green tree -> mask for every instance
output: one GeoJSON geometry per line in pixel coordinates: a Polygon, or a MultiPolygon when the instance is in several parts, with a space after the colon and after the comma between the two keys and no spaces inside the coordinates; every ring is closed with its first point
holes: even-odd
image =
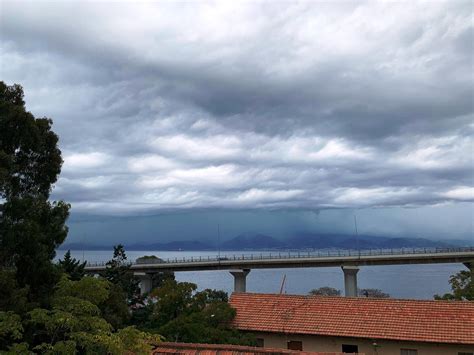
{"type": "MultiPolygon", "coordinates": [[[[175,278],[174,272],[169,271],[165,271],[163,272],[158,272],[154,273],[151,275],[152,279],[152,289],[161,287],[165,280],[171,279],[174,280],[175,278]]],[[[162,259],[154,255],[146,255],[136,259],[136,263],[139,264],[156,263],[160,263],[164,262],[162,259]]]]}
{"type": "Polygon", "coordinates": [[[134,305],[143,302],[140,293],[139,280],[134,276],[133,272],[130,268],[130,263],[128,263],[126,253],[123,245],[120,244],[114,247],[114,251],[113,258],[107,262],[107,268],[101,275],[115,285],[119,285],[124,292],[127,301],[129,305],[134,305]]]}
{"type": "Polygon", "coordinates": [[[339,296],[341,295],[341,291],[337,289],[330,287],[319,287],[321,288],[311,290],[309,293],[310,295],[327,296],[339,296]]]}
{"type": "Polygon", "coordinates": [[[21,317],[13,312],[6,312],[0,311],[0,344],[11,344],[21,339],[22,339],[24,330],[21,321],[21,317]]]}
{"type": "Polygon", "coordinates": [[[224,302],[217,302],[209,305],[205,308],[185,315],[181,315],[159,328],[159,332],[169,341],[173,341],[197,343],[225,343],[245,345],[255,345],[255,339],[249,334],[242,333],[231,327],[231,322],[235,316],[235,310],[231,308],[229,304],[224,302]]]}
{"type": "Polygon", "coordinates": [[[358,293],[360,297],[380,298],[390,298],[390,296],[389,294],[384,292],[379,289],[368,288],[366,289],[358,289],[358,293]]]}
{"type": "Polygon", "coordinates": [[[138,324],[131,319],[135,312],[131,313],[129,308],[143,305],[143,300],[140,294],[139,281],[134,275],[127,260],[126,252],[123,245],[114,246],[114,251],[113,258],[107,262],[107,269],[100,275],[110,282],[111,286],[109,290],[109,297],[103,302],[99,304],[101,310],[104,318],[116,329],[122,328],[126,324],[138,324]]]}
{"type": "Polygon", "coordinates": [[[28,296],[31,301],[47,304],[54,284],[58,281],[60,273],[51,262],[55,255],[55,250],[65,239],[68,231],[65,222],[68,217],[70,206],[63,202],[52,202],[48,201],[50,191],[60,172],[62,163],[61,153],[58,147],[58,136],[51,130],[52,120],[45,118],[35,118],[31,113],[26,111],[22,86],[17,85],[9,86],[0,81],[0,198],[4,200],[0,214],[0,267],[15,270],[15,277],[20,288],[28,287],[29,292],[28,296]]]}
{"type": "Polygon", "coordinates": [[[0,310],[5,311],[12,311],[21,315],[22,315],[28,310],[30,306],[28,300],[28,295],[29,291],[27,287],[22,288],[18,287],[16,279],[14,270],[0,269],[0,310]]]}
{"type": "Polygon", "coordinates": [[[197,286],[193,283],[179,282],[173,280],[166,280],[160,288],[153,290],[150,296],[153,298],[151,320],[144,323],[148,330],[153,329],[170,341],[176,341],[206,343],[226,343],[248,345],[255,345],[253,336],[239,333],[231,324],[235,316],[235,310],[229,306],[227,293],[220,291],[208,289],[196,293],[197,286]]]}
{"type": "Polygon", "coordinates": [[[113,333],[113,327],[101,315],[99,304],[108,299],[111,284],[106,280],[98,278],[85,277],[75,282],[64,276],[59,283],[52,299],[52,310],[38,308],[29,312],[29,318],[26,324],[24,337],[34,352],[57,354],[70,353],[96,354],[121,353],[131,352],[139,354],[150,353],[152,344],[160,340],[159,336],[151,336],[132,327],[125,328],[113,333]]]}
{"type": "Polygon", "coordinates": [[[109,261],[107,263],[108,266],[113,267],[127,266],[127,258],[125,250],[123,244],[119,244],[113,247],[114,249],[113,258],[109,261]]]}
{"type": "Polygon", "coordinates": [[[19,287],[29,287],[29,300],[39,302],[44,305],[48,303],[48,298],[60,276],[58,268],[51,262],[55,255],[55,249],[65,240],[68,230],[65,224],[68,215],[69,206],[63,202],[52,203],[41,197],[29,197],[9,199],[5,204],[3,214],[0,218],[0,227],[2,250],[8,255],[3,266],[13,268],[16,273],[16,277],[19,287]]]}
{"type": "Polygon", "coordinates": [[[474,301],[474,281],[471,270],[463,270],[451,276],[449,282],[451,286],[452,292],[441,295],[435,295],[434,298],[438,300],[463,300],[474,301]]]}
{"type": "Polygon", "coordinates": [[[162,286],[166,280],[175,280],[175,276],[174,272],[170,271],[162,271],[164,272],[159,272],[151,274],[152,282],[152,289],[158,288],[162,286]]]}
{"type": "Polygon", "coordinates": [[[20,85],[7,86],[4,82],[0,82],[0,197],[8,199],[12,197],[19,197],[30,195],[48,197],[52,184],[55,183],[60,172],[62,163],[61,153],[57,145],[59,137],[51,130],[52,120],[45,118],[35,118],[31,113],[26,111],[23,90],[20,85]]]}
{"type": "Polygon", "coordinates": [[[98,304],[102,314],[102,316],[106,321],[112,325],[114,329],[119,329],[123,327],[130,322],[131,317],[130,308],[127,302],[127,295],[120,286],[116,284],[110,283],[109,290],[109,294],[106,300],[98,304]]]}
{"type": "Polygon", "coordinates": [[[67,274],[71,280],[75,280],[76,281],[81,279],[85,275],[85,271],[86,261],[82,262],[76,259],[71,257],[71,253],[69,249],[65,254],[63,259],[59,260],[58,264],[63,272],[67,274]]]}
{"type": "Polygon", "coordinates": [[[154,308],[153,318],[155,322],[155,326],[161,326],[183,314],[188,314],[193,304],[193,294],[197,288],[196,284],[185,282],[177,282],[173,280],[166,280],[161,287],[152,291],[151,297],[157,299],[154,308]]]}

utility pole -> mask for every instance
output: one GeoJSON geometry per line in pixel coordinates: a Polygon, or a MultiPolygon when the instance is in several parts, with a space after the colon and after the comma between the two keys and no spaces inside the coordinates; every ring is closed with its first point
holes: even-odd
{"type": "Polygon", "coordinates": [[[218,252],[218,259],[220,262],[220,226],[218,223],[217,228],[217,236],[218,252]]]}
{"type": "Polygon", "coordinates": [[[280,291],[279,295],[280,294],[281,295],[283,293],[285,285],[286,278],[286,274],[285,273],[281,284],[280,291]]]}
{"type": "Polygon", "coordinates": [[[358,256],[360,260],[360,253],[359,242],[358,233],[357,222],[356,215],[354,212],[354,221],[356,237],[356,247],[358,252],[358,256]]]}

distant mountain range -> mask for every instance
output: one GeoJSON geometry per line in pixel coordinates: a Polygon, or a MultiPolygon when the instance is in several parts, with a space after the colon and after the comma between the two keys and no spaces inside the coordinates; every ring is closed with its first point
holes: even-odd
{"type": "Polygon", "coordinates": [[[223,250],[235,250],[258,249],[283,249],[286,247],[286,243],[280,240],[267,235],[259,234],[254,234],[256,235],[245,233],[247,234],[242,234],[236,237],[222,243],[221,248],[223,250]]]}
{"type": "MultiPolygon", "coordinates": [[[[286,250],[291,249],[295,250],[308,249],[372,249],[395,248],[444,247],[473,246],[474,242],[462,240],[448,241],[439,241],[421,238],[376,236],[360,235],[356,238],[354,235],[334,234],[306,233],[298,233],[288,239],[282,240],[263,234],[254,234],[244,233],[220,244],[220,250],[224,251],[247,250],[286,250]]],[[[186,241],[177,241],[162,243],[137,243],[125,245],[126,250],[130,250],[143,251],[143,250],[184,251],[217,250],[219,246],[210,242],[205,242],[190,240],[186,241]]],[[[84,250],[111,250],[113,246],[76,243],[65,244],[58,249],[84,250]]]]}

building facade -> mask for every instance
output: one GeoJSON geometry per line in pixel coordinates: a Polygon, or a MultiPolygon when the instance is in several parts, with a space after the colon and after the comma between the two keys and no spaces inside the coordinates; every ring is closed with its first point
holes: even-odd
{"type": "Polygon", "coordinates": [[[304,351],[333,352],[341,352],[346,349],[350,353],[363,353],[367,355],[474,355],[474,345],[431,343],[401,341],[379,340],[373,340],[357,338],[308,335],[268,333],[264,332],[256,332],[255,335],[259,339],[260,345],[271,348],[279,348],[286,349],[290,347],[304,351]]]}
{"type": "Polygon", "coordinates": [[[474,355],[474,302],[464,301],[437,301],[334,297],[240,293],[234,293],[231,297],[230,303],[238,312],[233,324],[240,330],[252,332],[258,337],[259,345],[267,347],[307,351],[361,353],[368,355],[474,355]]]}

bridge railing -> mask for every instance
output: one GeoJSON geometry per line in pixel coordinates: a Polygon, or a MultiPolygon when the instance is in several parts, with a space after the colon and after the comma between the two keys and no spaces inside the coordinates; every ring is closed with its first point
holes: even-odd
{"type": "MultiPolygon", "coordinates": [[[[359,257],[393,255],[433,254],[446,253],[474,252],[474,247],[460,247],[456,248],[402,248],[380,249],[348,250],[334,250],[334,249],[311,251],[284,251],[266,252],[247,254],[229,254],[210,256],[212,255],[204,256],[178,257],[163,259],[148,259],[142,262],[132,261],[125,264],[130,265],[142,264],[144,265],[168,263],[166,264],[185,263],[214,262],[226,261],[253,260],[289,259],[308,258],[320,258],[343,257],[359,257]]],[[[92,262],[87,264],[88,267],[106,266],[108,262],[92,262]]]]}

